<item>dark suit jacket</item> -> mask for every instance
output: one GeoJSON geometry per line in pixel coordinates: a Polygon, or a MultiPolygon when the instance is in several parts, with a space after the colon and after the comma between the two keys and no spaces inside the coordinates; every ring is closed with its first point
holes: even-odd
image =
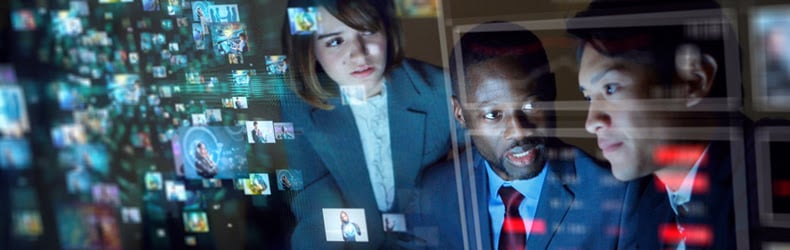
{"type": "MultiPolygon", "coordinates": [[[[708,159],[705,164],[701,164],[698,170],[696,180],[705,179],[708,183],[708,192],[694,191],[688,204],[691,208],[689,216],[682,220],[686,225],[701,226],[709,229],[712,237],[708,243],[695,245],[687,239],[686,245],[688,249],[732,249],[736,248],[735,235],[735,224],[733,202],[732,165],[729,142],[712,142],[708,150],[708,159]]],[[[634,236],[634,240],[628,248],[633,249],[664,249],[674,247],[661,239],[661,225],[675,226],[675,215],[669,202],[664,183],[652,175],[636,181],[639,185],[632,185],[629,193],[638,195],[637,203],[633,210],[632,219],[627,222],[624,230],[628,234],[634,236]]],[[[738,200],[747,201],[745,192],[738,200]]]]}
{"type": "MultiPolygon", "coordinates": [[[[302,130],[303,134],[290,141],[286,141],[289,168],[302,170],[305,186],[292,200],[291,207],[298,221],[292,239],[293,249],[311,249],[356,248],[373,249],[394,244],[391,235],[384,233],[381,214],[378,210],[368,173],[358,130],[350,107],[341,105],[340,97],[328,101],[335,106],[334,110],[317,109],[300,101],[282,104],[283,121],[292,122],[297,131],[302,130]],[[365,208],[369,243],[326,242],[321,208],[365,208]]],[[[445,159],[451,146],[450,117],[442,71],[437,67],[414,61],[405,61],[390,73],[387,82],[388,111],[396,190],[395,204],[390,212],[398,213],[412,196],[417,176],[423,167],[432,165],[445,159]]]]}
{"type": "MultiPolygon", "coordinates": [[[[581,150],[573,149],[575,156],[569,160],[550,160],[548,173],[543,186],[534,220],[545,222],[545,230],[538,229],[534,224],[527,242],[527,249],[613,249],[618,247],[619,234],[624,198],[627,184],[614,179],[609,169],[600,166],[581,150]]],[[[415,216],[415,227],[422,227],[426,231],[439,231],[435,234],[426,236],[425,243],[429,248],[446,249],[463,249],[465,245],[471,249],[494,249],[488,211],[489,194],[487,174],[483,158],[473,149],[472,154],[461,154],[459,173],[451,162],[427,169],[422,177],[419,189],[418,209],[419,216],[415,216]],[[456,176],[460,176],[460,183],[456,182],[456,176]],[[469,159],[473,162],[472,167],[468,163],[469,159]],[[458,187],[462,190],[459,196],[458,187]]]]}

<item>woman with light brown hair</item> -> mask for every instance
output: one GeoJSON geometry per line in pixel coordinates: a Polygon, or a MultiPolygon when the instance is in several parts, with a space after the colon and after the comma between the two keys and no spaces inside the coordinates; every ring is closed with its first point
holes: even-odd
{"type": "Polygon", "coordinates": [[[391,1],[318,0],[314,1],[289,1],[289,7],[316,13],[317,32],[293,32],[288,22],[283,27],[283,42],[291,65],[288,80],[298,100],[284,99],[282,103],[282,120],[293,123],[304,132],[293,141],[286,141],[289,167],[303,171],[305,187],[294,198],[290,205],[299,222],[291,240],[295,249],[344,247],[343,243],[324,242],[321,208],[363,208],[370,232],[370,243],[364,248],[377,248],[391,245],[394,237],[383,230],[382,213],[404,213],[417,181],[417,176],[423,168],[444,160],[451,147],[451,127],[447,97],[442,70],[432,65],[404,58],[403,43],[399,21],[394,18],[394,9],[391,1]]]}

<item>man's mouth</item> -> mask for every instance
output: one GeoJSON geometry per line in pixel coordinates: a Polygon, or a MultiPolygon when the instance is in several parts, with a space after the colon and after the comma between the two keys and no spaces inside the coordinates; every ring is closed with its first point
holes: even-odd
{"type": "Polygon", "coordinates": [[[599,137],[598,140],[598,145],[604,154],[611,153],[618,150],[619,149],[623,146],[623,142],[616,140],[603,138],[599,137]]]}
{"type": "Polygon", "coordinates": [[[541,147],[542,146],[535,146],[531,147],[527,146],[518,146],[509,150],[505,155],[508,161],[512,163],[517,166],[521,166],[522,167],[530,165],[534,162],[541,147]],[[524,149],[528,147],[528,149],[524,149]]]}

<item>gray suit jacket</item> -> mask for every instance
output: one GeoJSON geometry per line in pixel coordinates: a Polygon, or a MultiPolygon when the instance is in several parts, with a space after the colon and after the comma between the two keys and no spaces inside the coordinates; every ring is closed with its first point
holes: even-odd
{"type": "MultiPolygon", "coordinates": [[[[534,220],[544,223],[534,223],[527,241],[527,249],[618,249],[621,223],[623,222],[623,205],[627,184],[614,179],[609,169],[600,166],[581,150],[573,149],[574,159],[562,160],[558,159],[549,161],[549,174],[544,182],[534,220]]],[[[424,240],[428,249],[494,249],[488,209],[489,196],[488,187],[488,179],[483,158],[474,149],[470,149],[472,153],[461,154],[460,161],[460,169],[455,169],[451,162],[427,169],[421,179],[418,209],[419,216],[415,216],[415,227],[421,227],[423,231],[438,231],[424,240]],[[456,176],[460,177],[460,184],[456,180],[456,176]],[[462,189],[459,194],[457,187],[462,189]]]]}
{"type": "MultiPolygon", "coordinates": [[[[296,129],[304,132],[293,140],[286,142],[289,168],[302,170],[305,186],[292,200],[291,208],[297,219],[297,225],[292,237],[293,249],[320,249],[353,248],[374,249],[393,245],[394,236],[384,232],[381,214],[377,207],[368,172],[357,127],[350,107],[341,105],[341,98],[333,98],[329,102],[336,107],[333,111],[314,108],[301,101],[281,104],[283,121],[293,122],[296,129]],[[323,223],[322,208],[364,208],[370,242],[326,242],[323,223]]],[[[396,189],[395,204],[390,212],[399,213],[412,197],[417,176],[423,167],[432,165],[445,159],[451,145],[450,118],[442,70],[436,67],[415,61],[405,61],[390,73],[387,83],[389,121],[396,189]]]]}

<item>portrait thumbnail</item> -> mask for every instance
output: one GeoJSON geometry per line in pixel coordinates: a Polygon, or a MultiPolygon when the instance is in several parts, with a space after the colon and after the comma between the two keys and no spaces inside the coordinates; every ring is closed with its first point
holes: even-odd
{"type": "MultiPolygon", "coordinates": [[[[167,70],[165,66],[156,66],[152,67],[152,74],[154,78],[166,78],[167,76],[167,70]]],[[[166,55],[167,59],[171,58],[170,57],[170,55],[166,55]]]]}
{"type": "Polygon", "coordinates": [[[145,185],[147,190],[161,190],[163,185],[162,173],[158,172],[147,172],[144,177],[145,181],[145,185]]]}
{"type": "Polygon", "coordinates": [[[105,134],[112,123],[112,120],[110,119],[108,110],[104,108],[92,108],[87,110],[75,111],[73,113],[74,121],[78,124],[82,126],[85,130],[92,133],[101,134],[105,134]]]}
{"type": "Polygon", "coordinates": [[[186,55],[173,55],[170,59],[170,63],[172,67],[173,70],[179,70],[185,68],[188,62],[188,59],[186,55]]]}
{"type": "Polygon", "coordinates": [[[287,56],[283,55],[270,55],[265,57],[265,62],[268,75],[284,75],[287,71],[288,67],[287,60],[287,56]]]}
{"type": "Polygon", "coordinates": [[[245,188],[245,187],[247,180],[250,180],[247,178],[236,178],[238,179],[233,179],[234,189],[237,190],[242,190],[242,192],[245,188]]]}
{"type": "Polygon", "coordinates": [[[84,109],[86,105],[86,99],[81,92],[82,88],[75,86],[71,86],[65,83],[60,83],[56,85],[56,89],[59,106],[61,110],[68,110],[66,111],[79,110],[84,109]]]}
{"type": "Polygon", "coordinates": [[[20,139],[4,138],[0,140],[0,169],[25,169],[30,167],[32,163],[32,157],[30,145],[27,139],[20,139]]]}
{"type": "Polygon", "coordinates": [[[249,85],[251,76],[253,75],[253,71],[252,73],[251,70],[234,70],[231,72],[231,76],[233,80],[233,85],[236,86],[244,86],[249,85]]]}
{"type": "Polygon", "coordinates": [[[14,210],[12,213],[12,222],[13,232],[15,236],[28,237],[35,237],[40,236],[43,232],[43,225],[39,210],[26,209],[24,210],[14,210]]]}
{"type": "Polygon", "coordinates": [[[142,81],[138,75],[130,74],[117,74],[113,76],[112,81],[108,85],[108,90],[110,94],[110,100],[117,104],[137,105],[142,97],[145,96],[145,90],[142,81]]]}
{"type": "Polygon", "coordinates": [[[285,122],[277,122],[279,123],[274,123],[274,127],[275,137],[276,140],[292,140],[295,138],[294,131],[293,123],[285,122]]]}
{"type": "Polygon", "coordinates": [[[753,92],[757,94],[753,99],[757,102],[757,106],[765,110],[784,111],[790,110],[790,5],[757,8],[752,12],[751,33],[752,44],[757,45],[752,47],[753,85],[753,92]]]}
{"type": "Polygon", "coordinates": [[[51,128],[51,134],[54,146],[60,148],[73,145],[86,143],[87,138],[83,126],[79,124],[64,124],[51,128]]]}
{"type": "Polygon", "coordinates": [[[208,47],[210,34],[208,28],[208,24],[202,25],[198,23],[194,23],[192,26],[192,38],[194,42],[196,50],[204,50],[208,47]]]}
{"type": "Polygon", "coordinates": [[[93,185],[92,190],[94,203],[99,204],[113,205],[115,206],[120,205],[119,189],[117,184],[103,183],[98,183],[93,185]]]}
{"type": "Polygon", "coordinates": [[[183,127],[177,130],[179,151],[174,151],[174,155],[179,154],[182,162],[185,176],[189,179],[201,179],[205,178],[226,179],[233,179],[246,176],[248,172],[246,155],[245,130],[243,126],[210,126],[206,127],[183,127]]]}
{"type": "Polygon", "coordinates": [[[231,23],[211,23],[212,44],[211,45],[214,49],[215,55],[238,54],[242,54],[245,52],[249,51],[249,45],[247,42],[248,34],[246,29],[246,25],[241,23],[235,22],[231,23]]]}
{"type": "Polygon", "coordinates": [[[166,4],[167,14],[172,16],[173,15],[179,15],[182,13],[183,9],[183,4],[182,2],[186,0],[167,0],[166,4]]]}
{"type": "Polygon", "coordinates": [[[208,124],[208,120],[205,113],[199,113],[197,114],[192,114],[192,125],[195,126],[204,126],[208,124]]]}
{"type": "Polygon", "coordinates": [[[184,183],[178,181],[167,180],[165,183],[165,193],[167,201],[187,201],[187,194],[184,183]]]}
{"type": "Polygon", "coordinates": [[[192,20],[196,22],[207,23],[211,21],[209,16],[209,12],[208,11],[210,6],[213,5],[213,2],[205,1],[193,1],[191,2],[192,14],[192,20]]]}
{"type": "Polygon", "coordinates": [[[67,169],[66,178],[67,189],[69,193],[78,193],[91,194],[92,189],[92,176],[101,176],[106,177],[109,173],[109,157],[104,145],[100,144],[85,144],[71,147],[60,151],[58,155],[58,164],[63,168],[67,169]]]}
{"type": "Polygon", "coordinates": [[[159,86],[159,93],[160,97],[165,98],[169,98],[173,96],[172,86],[168,85],[161,85],[163,86],[159,86]]]}
{"type": "Polygon", "coordinates": [[[382,214],[383,230],[386,232],[406,232],[407,228],[406,221],[404,214],[389,213],[382,214]]]}
{"type": "Polygon", "coordinates": [[[398,16],[403,17],[436,17],[438,8],[438,0],[395,0],[396,6],[396,11],[398,16]]]}
{"type": "Polygon", "coordinates": [[[67,10],[62,10],[60,11],[54,11],[50,12],[51,16],[51,26],[54,33],[56,37],[74,36],[83,33],[83,28],[82,23],[79,17],[67,10]]]}
{"type": "Polygon", "coordinates": [[[202,182],[204,188],[221,188],[222,186],[222,181],[218,179],[203,179],[202,182]]]}
{"type": "Polygon", "coordinates": [[[316,7],[293,7],[287,9],[290,29],[292,35],[308,35],[313,33],[319,31],[318,23],[319,17],[318,11],[316,7]]]}
{"type": "Polygon", "coordinates": [[[20,135],[30,130],[30,126],[27,113],[25,100],[23,92],[20,86],[16,85],[4,85],[0,87],[0,134],[7,135],[20,135]]]}
{"type": "Polygon", "coordinates": [[[271,188],[269,180],[269,176],[268,173],[250,173],[249,178],[245,181],[244,190],[246,195],[271,195],[271,188]]]}
{"type": "Polygon", "coordinates": [[[11,20],[13,29],[16,31],[30,31],[34,30],[38,27],[38,23],[40,23],[38,16],[32,9],[21,9],[12,12],[11,20]]]}
{"type": "Polygon", "coordinates": [[[104,249],[121,250],[121,241],[120,232],[117,221],[114,214],[115,212],[113,208],[105,206],[89,205],[63,205],[56,208],[56,218],[60,245],[64,249],[104,249]]]}
{"type": "Polygon", "coordinates": [[[302,174],[300,170],[279,169],[276,171],[277,177],[278,189],[283,191],[287,190],[291,190],[296,191],[303,189],[303,183],[302,174]]]}
{"type": "Polygon", "coordinates": [[[247,97],[241,96],[237,97],[232,97],[232,102],[234,110],[235,109],[246,109],[248,108],[247,101],[247,97]]]}
{"type": "Polygon", "coordinates": [[[252,144],[257,143],[276,143],[274,132],[273,123],[272,121],[260,121],[247,121],[245,122],[247,133],[247,142],[252,144]]]}
{"type": "Polygon", "coordinates": [[[209,224],[206,213],[202,211],[184,211],[183,214],[183,219],[186,232],[197,233],[202,233],[209,232],[209,224]]]}
{"type": "Polygon", "coordinates": [[[139,207],[122,207],[121,210],[121,218],[122,223],[139,224],[141,221],[141,215],[139,207]]]}
{"type": "Polygon", "coordinates": [[[213,4],[207,5],[208,9],[210,22],[215,23],[231,23],[238,22],[241,20],[239,19],[238,6],[235,4],[213,4]]]}
{"type": "Polygon", "coordinates": [[[368,231],[365,216],[364,209],[346,208],[322,208],[326,238],[326,240],[332,242],[368,242],[368,231]]]}
{"type": "Polygon", "coordinates": [[[206,109],[205,114],[206,117],[209,123],[223,122],[222,121],[222,116],[221,109],[206,109]]]}

